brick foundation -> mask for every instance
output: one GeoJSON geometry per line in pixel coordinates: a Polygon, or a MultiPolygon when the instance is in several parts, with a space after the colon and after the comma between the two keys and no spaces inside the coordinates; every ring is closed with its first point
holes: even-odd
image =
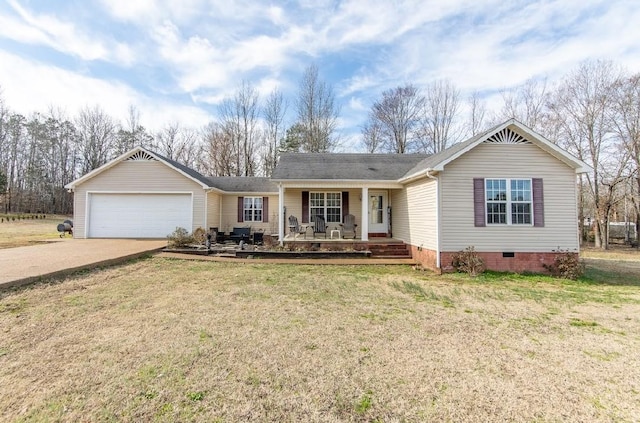
{"type": "Polygon", "coordinates": [[[436,251],[410,245],[410,252],[414,260],[415,260],[425,267],[433,270],[438,272],[437,265],[437,255],[436,251]]]}
{"type": "MultiPolygon", "coordinates": [[[[553,265],[556,255],[565,253],[547,252],[515,252],[513,257],[503,257],[503,252],[477,252],[484,259],[486,267],[489,270],[519,273],[527,272],[548,274],[549,272],[543,265],[553,265]]],[[[411,246],[411,253],[413,258],[425,267],[438,271],[447,272],[451,272],[454,270],[451,264],[453,255],[458,252],[441,252],[441,269],[436,269],[436,260],[437,254],[434,250],[420,249],[415,246],[411,246]]]]}

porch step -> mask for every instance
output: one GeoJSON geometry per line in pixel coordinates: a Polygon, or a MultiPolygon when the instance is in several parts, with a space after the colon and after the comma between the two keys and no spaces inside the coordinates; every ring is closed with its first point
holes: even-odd
{"type": "Polygon", "coordinates": [[[411,258],[411,255],[407,245],[403,243],[388,243],[374,244],[370,243],[368,246],[369,251],[371,251],[371,258],[411,258]]]}

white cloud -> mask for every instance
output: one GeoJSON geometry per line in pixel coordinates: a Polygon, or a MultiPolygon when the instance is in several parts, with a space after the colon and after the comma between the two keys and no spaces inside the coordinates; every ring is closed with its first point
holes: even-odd
{"type": "Polygon", "coordinates": [[[4,99],[9,107],[16,112],[27,115],[36,112],[46,112],[50,106],[61,107],[71,114],[75,114],[80,108],[97,104],[113,117],[121,121],[126,119],[129,105],[136,105],[141,112],[144,126],[154,130],[169,122],[179,121],[185,126],[201,127],[212,118],[206,111],[193,106],[176,104],[167,100],[154,99],[141,94],[123,83],[88,77],[49,65],[32,62],[11,54],[0,51],[0,62],[9,65],[0,67],[0,81],[11,81],[11,83],[2,86],[4,99]]]}
{"type": "Polygon", "coordinates": [[[102,40],[94,38],[71,22],[62,20],[52,15],[33,13],[14,0],[9,0],[8,4],[16,14],[12,15],[0,15],[0,26],[3,30],[0,35],[21,43],[48,46],[62,53],[74,56],[87,61],[99,60],[116,61],[124,65],[130,65],[136,57],[128,45],[110,40],[102,40]]]}
{"type": "Polygon", "coordinates": [[[21,61],[33,83],[12,64],[0,70],[5,93],[12,92],[9,106],[66,102],[75,105],[93,102],[95,98],[122,115],[131,102],[145,108],[143,115],[156,121],[184,119],[185,125],[208,119],[205,108],[232,94],[243,80],[252,82],[263,98],[277,85],[293,103],[295,88],[306,65],[317,62],[322,76],[328,75],[343,109],[341,127],[352,138],[358,132],[372,100],[379,97],[383,90],[410,82],[423,87],[436,79],[448,78],[463,91],[463,97],[475,90],[490,92],[520,84],[529,78],[548,76],[551,83],[586,58],[608,58],[635,71],[640,70],[640,4],[626,0],[550,0],[511,2],[500,0],[372,0],[365,3],[359,0],[324,0],[264,3],[251,0],[101,0],[99,11],[91,1],[75,7],[42,6],[36,11],[26,3],[10,0],[7,7],[0,6],[0,39],[12,39],[16,44],[46,46],[74,59],[65,63],[81,70],[64,71],[48,58],[38,59],[40,53],[27,48],[25,53],[3,54],[3,58],[21,61]],[[166,104],[167,98],[180,98],[180,105],[166,104]],[[109,67],[102,67],[102,61],[109,61],[109,67]],[[101,25],[93,25],[99,15],[101,25]],[[44,63],[25,59],[30,56],[44,63]]]}

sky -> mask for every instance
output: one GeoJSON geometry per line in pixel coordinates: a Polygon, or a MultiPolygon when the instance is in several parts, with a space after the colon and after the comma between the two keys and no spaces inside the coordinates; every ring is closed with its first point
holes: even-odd
{"type": "Polygon", "coordinates": [[[172,123],[198,128],[215,119],[221,101],[235,92],[244,80],[251,83],[264,98],[277,87],[289,101],[288,123],[294,119],[294,102],[302,74],[311,63],[318,67],[320,78],[332,86],[340,111],[338,130],[344,151],[358,150],[360,129],[371,106],[384,90],[410,83],[422,88],[439,79],[449,79],[460,91],[462,99],[477,91],[491,108],[497,106],[501,91],[520,85],[530,78],[545,78],[551,83],[559,80],[582,61],[590,59],[610,60],[632,72],[640,72],[640,0],[543,0],[539,1],[499,0],[357,0],[347,1],[313,0],[292,1],[224,0],[4,0],[0,1],[0,95],[12,111],[28,115],[57,106],[73,117],[82,107],[98,105],[115,118],[124,121],[132,104],[140,112],[142,124],[152,132],[172,123]]]}

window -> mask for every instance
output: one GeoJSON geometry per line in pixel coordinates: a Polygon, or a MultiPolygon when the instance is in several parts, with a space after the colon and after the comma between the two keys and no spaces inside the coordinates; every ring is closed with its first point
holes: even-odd
{"type": "Polygon", "coordinates": [[[532,184],[530,179],[485,179],[486,214],[487,224],[514,224],[532,225],[532,184]]]}
{"type": "Polygon", "coordinates": [[[324,217],[327,223],[340,223],[342,214],[342,192],[309,192],[309,207],[311,219],[317,215],[324,217]]]}
{"type": "Polygon", "coordinates": [[[263,222],[263,197],[244,197],[243,204],[243,213],[244,221],[263,222]]]}

